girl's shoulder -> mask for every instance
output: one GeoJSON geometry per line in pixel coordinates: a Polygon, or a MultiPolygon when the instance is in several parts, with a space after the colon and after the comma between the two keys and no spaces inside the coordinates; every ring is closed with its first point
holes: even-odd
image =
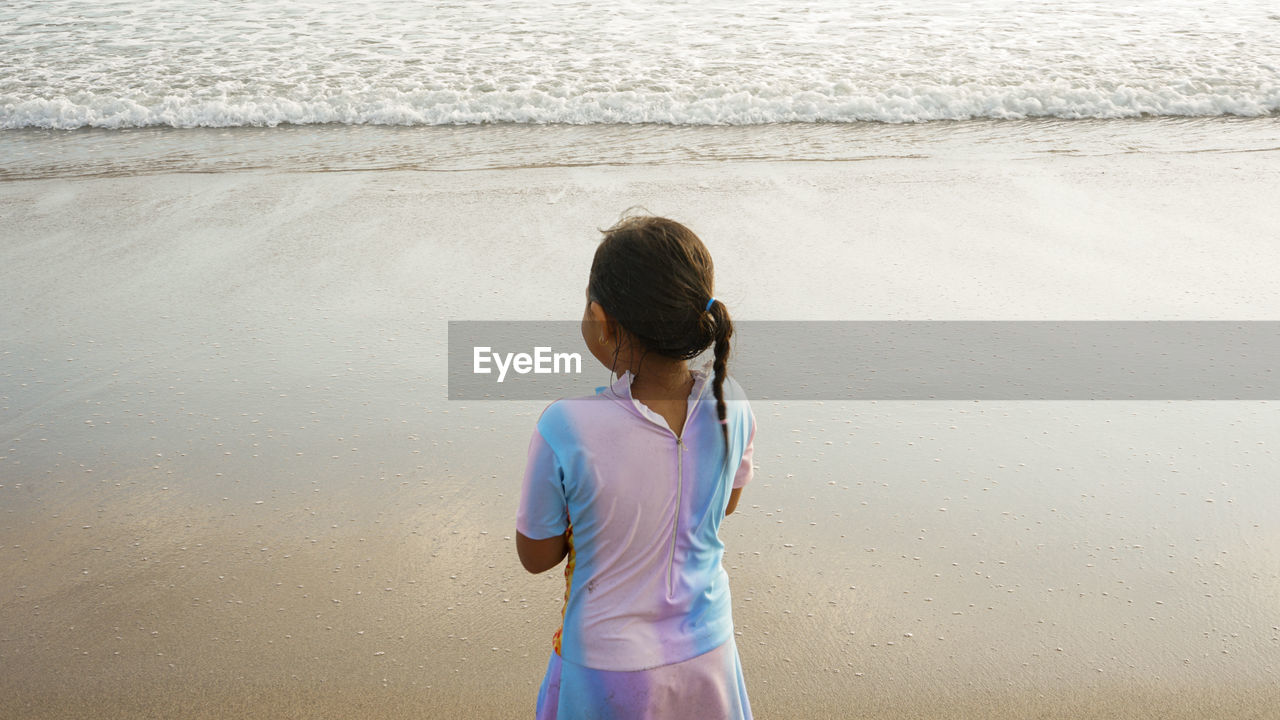
{"type": "Polygon", "coordinates": [[[722,388],[723,397],[726,405],[727,417],[730,423],[730,427],[746,434],[747,439],[755,435],[756,418],[746,393],[736,379],[730,375],[725,378],[722,388]]]}
{"type": "Polygon", "coordinates": [[[726,402],[732,400],[742,402],[748,402],[747,394],[737,380],[730,374],[725,377],[723,385],[723,391],[726,402]]]}
{"type": "MultiPolygon", "coordinates": [[[[744,389],[732,374],[725,374],[721,390],[723,398],[728,405],[749,411],[749,399],[744,389]]],[[[707,393],[710,395],[714,376],[709,365],[705,369],[706,375],[707,393]]]]}
{"type": "Polygon", "coordinates": [[[537,421],[536,427],[545,437],[550,433],[559,434],[571,427],[598,421],[605,415],[614,412],[616,404],[612,399],[600,393],[594,395],[556,399],[544,408],[537,421]]]}

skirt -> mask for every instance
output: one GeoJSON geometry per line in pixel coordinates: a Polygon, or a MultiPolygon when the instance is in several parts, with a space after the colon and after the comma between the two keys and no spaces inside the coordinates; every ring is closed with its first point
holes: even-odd
{"type": "Polygon", "coordinates": [[[682,662],[639,671],[611,671],[588,668],[564,660],[553,651],[537,698],[537,720],[666,720],[672,718],[697,718],[701,720],[748,720],[752,717],[736,643],[731,639],[716,649],[682,662]]]}

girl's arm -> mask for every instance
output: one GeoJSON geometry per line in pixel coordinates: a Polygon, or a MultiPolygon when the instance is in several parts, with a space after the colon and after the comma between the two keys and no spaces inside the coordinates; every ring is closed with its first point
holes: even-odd
{"type": "Polygon", "coordinates": [[[544,572],[557,566],[567,554],[568,550],[567,530],[563,535],[537,540],[529,538],[517,530],[516,539],[516,549],[522,564],[527,571],[535,574],[544,572]]]}

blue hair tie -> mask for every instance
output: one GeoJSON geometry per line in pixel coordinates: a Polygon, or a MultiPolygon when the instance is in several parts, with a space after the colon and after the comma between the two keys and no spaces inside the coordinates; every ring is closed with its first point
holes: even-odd
{"type": "Polygon", "coordinates": [[[711,308],[716,301],[716,298],[712,297],[708,300],[703,312],[710,311],[711,308]]]}

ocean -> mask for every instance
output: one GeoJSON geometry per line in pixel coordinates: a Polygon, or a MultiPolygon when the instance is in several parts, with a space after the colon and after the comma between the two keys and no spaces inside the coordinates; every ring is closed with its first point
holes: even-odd
{"type": "Polygon", "coordinates": [[[558,165],[641,164],[753,159],[846,160],[937,155],[954,151],[1086,153],[1264,150],[1280,146],[1280,8],[1267,0],[1103,2],[1081,0],[956,2],[632,2],[624,0],[414,3],[383,1],[266,0],[262,2],[37,0],[0,6],[0,179],[269,168],[302,170],[387,169],[453,170],[558,165]]]}

